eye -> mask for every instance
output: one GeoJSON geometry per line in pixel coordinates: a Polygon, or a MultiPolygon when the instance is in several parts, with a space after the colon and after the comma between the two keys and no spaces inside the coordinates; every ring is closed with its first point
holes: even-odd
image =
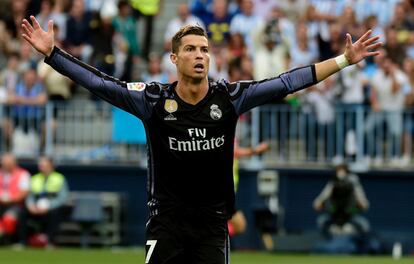
{"type": "Polygon", "coordinates": [[[193,49],[193,47],[189,46],[188,48],[187,46],[185,50],[188,51],[192,51],[193,49]]]}
{"type": "Polygon", "coordinates": [[[207,53],[209,52],[208,48],[202,48],[202,52],[207,53]]]}

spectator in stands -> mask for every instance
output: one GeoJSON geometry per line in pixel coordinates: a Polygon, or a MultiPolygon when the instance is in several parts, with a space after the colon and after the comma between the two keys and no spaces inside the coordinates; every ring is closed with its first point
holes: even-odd
{"type": "Polygon", "coordinates": [[[114,12],[107,9],[102,9],[100,13],[93,13],[93,20],[94,22],[91,28],[90,42],[93,48],[93,51],[90,58],[91,64],[99,70],[109,75],[113,75],[115,69],[114,46],[114,37],[115,31],[112,25],[112,19],[114,12]]]}
{"type": "MultiPolygon", "coordinates": [[[[309,37],[307,23],[299,21],[297,25],[296,32],[296,38],[295,42],[290,45],[290,59],[288,68],[295,67],[302,67],[302,66],[314,63],[319,57],[318,49],[316,40],[312,37],[309,37]]],[[[297,93],[287,96],[286,100],[291,107],[298,107],[300,102],[299,96],[300,98],[301,93],[297,93]]]]}
{"type": "Polygon", "coordinates": [[[400,1],[400,2],[396,4],[393,13],[393,19],[389,25],[397,31],[397,36],[399,44],[403,44],[407,42],[409,37],[409,32],[414,30],[414,23],[413,19],[414,19],[412,12],[410,12],[410,9],[406,7],[404,3],[400,1]]]}
{"type": "Polygon", "coordinates": [[[44,118],[44,106],[47,101],[47,96],[43,85],[40,83],[34,66],[32,66],[23,74],[23,80],[19,82],[14,93],[10,99],[11,105],[11,117],[13,120],[13,127],[9,136],[10,138],[13,134],[13,152],[17,155],[24,155],[28,154],[32,155],[36,155],[39,150],[39,135],[43,140],[44,126],[43,122],[44,118]]]}
{"type": "Polygon", "coordinates": [[[145,21],[145,33],[144,37],[143,44],[142,56],[146,59],[148,59],[149,54],[151,51],[153,29],[154,22],[154,18],[157,16],[161,9],[163,4],[163,0],[148,0],[144,1],[140,0],[129,0],[134,10],[136,11],[135,14],[138,18],[143,18],[145,21]]]}
{"type": "Polygon", "coordinates": [[[11,37],[9,33],[6,28],[6,23],[1,18],[0,20],[0,69],[1,69],[5,68],[8,62],[7,61],[7,56],[10,54],[11,50],[11,37]]]}
{"type": "Polygon", "coordinates": [[[348,6],[345,6],[341,15],[339,16],[337,20],[339,24],[341,24],[343,33],[344,32],[346,32],[350,33],[353,38],[354,38],[360,35],[365,30],[361,25],[356,19],[355,11],[351,5],[346,5],[348,6]]]}
{"type": "Polygon", "coordinates": [[[239,59],[242,57],[247,56],[247,47],[245,43],[243,35],[240,33],[232,33],[231,32],[229,41],[227,47],[226,46],[227,60],[230,62],[235,59],[239,59]]]}
{"type": "Polygon", "coordinates": [[[234,16],[231,22],[230,27],[230,31],[233,35],[235,33],[239,33],[242,35],[247,46],[249,55],[253,55],[253,43],[252,36],[253,32],[258,28],[263,21],[260,17],[256,16],[253,12],[254,8],[254,4],[253,0],[242,0],[241,5],[241,13],[234,16]]]}
{"type": "MultiPolygon", "coordinates": [[[[342,41],[344,36],[341,35],[340,39],[335,38],[335,37],[332,33],[332,25],[335,25],[335,23],[329,23],[323,19],[317,12],[315,6],[311,5],[308,5],[304,14],[295,24],[302,22],[306,24],[308,33],[308,38],[318,40],[318,47],[320,55],[319,59],[325,59],[340,53],[340,50],[333,52],[331,43],[340,43],[342,46],[342,41]]],[[[296,29],[294,29],[294,33],[291,39],[290,43],[296,43],[296,29]]],[[[341,34],[341,29],[337,22],[337,26],[335,30],[341,34]]]]}
{"type": "MultiPolygon", "coordinates": [[[[306,148],[308,152],[308,156],[313,159],[317,157],[323,157],[327,160],[331,160],[334,155],[334,131],[335,109],[334,107],[335,91],[337,83],[335,76],[331,76],[319,83],[314,87],[307,90],[303,97],[306,97],[306,101],[313,110],[312,115],[316,116],[316,127],[313,121],[306,124],[310,125],[309,134],[307,140],[306,148]]],[[[314,120],[313,116],[309,120],[314,120]]]]}
{"type": "Polygon", "coordinates": [[[215,70],[216,70],[214,74],[210,72],[210,77],[216,80],[224,79],[228,79],[229,78],[228,71],[229,64],[227,60],[226,54],[226,50],[224,49],[218,49],[213,51],[214,57],[215,70]]]}
{"type": "Polygon", "coordinates": [[[377,18],[380,26],[385,27],[389,25],[392,20],[395,6],[398,1],[390,0],[368,0],[370,1],[364,0],[357,0],[352,4],[356,13],[357,20],[360,22],[364,21],[367,17],[372,16],[378,17],[377,18]]]}
{"type": "Polygon", "coordinates": [[[9,240],[16,235],[17,228],[24,208],[24,202],[29,192],[30,174],[24,168],[19,167],[14,156],[9,153],[4,153],[1,158],[0,181],[0,242],[13,242],[9,240]]]}
{"type": "Polygon", "coordinates": [[[148,82],[155,81],[162,83],[168,83],[169,79],[169,77],[168,73],[162,70],[161,63],[161,58],[158,54],[154,53],[150,53],[149,59],[147,67],[147,71],[143,73],[142,79],[144,82],[148,82]]]}
{"type": "Polygon", "coordinates": [[[8,1],[9,6],[8,7],[5,18],[4,18],[6,22],[7,28],[10,33],[12,42],[13,42],[12,46],[18,46],[18,42],[20,41],[20,27],[19,27],[21,19],[28,17],[27,14],[29,1],[25,0],[16,0],[12,1],[8,1]]]}
{"type": "Polygon", "coordinates": [[[41,3],[41,7],[40,12],[36,17],[40,24],[43,29],[46,30],[48,21],[52,19],[59,28],[60,30],[58,33],[57,39],[62,40],[64,40],[66,36],[66,25],[67,15],[60,10],[56,8],[55,7],[55,0],[42,0],[41,3]]]}
{"type": "Polygon", "coordinates": [[[364,95],[368,85],[368,80],[362,70],[363,66],[362,64],[357,64],[349,67],[337,75],[338,76],[337,80],[338,84],[335,93],[338,103],[336,104],[337,114],[336,118],[338,131],[337,135],[342,139],[337,141],[341,143],[337,145],[337,157],[339,160],[343,160],[345,156],[350,161],[354,159],[358,150],[362,153],[362,139],[357,137],[357,129],[356,125],[358,112],[363,111],[365,95],[364,95]]]}
{"type": "Polygon", "coordinates": [[[212,6],[212,12],[208,12],[202,19],[204,24],[205,24],[208,35],[212,48],[219,47],[223,47],[228,41],[230,33],[230,25],[232,17],[228,11],[228,0],[214,0],[212,6]]]}
{"type": "Polygon", "coordinates": [[[69,53],[74,56],[88,62],[93,52],[93,48],[90,44],[92,14],[86,11],[85,12],[84,1],[82,0],[74,0],[70,8],[69,16],[66,23],[66,29],[67,29],[65,41],[65,45],[69,53]]]}
{"type": "Polygon", "coordinates": [[[360,214],[369,208],[369,202],[366,197],[363,187],[360,182],[358,176],[349,172],[347,164],[338,164],[336,168],[335,176],[325,186],[322,191],[314,201],[313,204],[314,209],[318,212],[325,211],[318,219],[318,225],[321,229],[324,235],[328,237],[344,234],[349,235],[360,235],[367,234],[370,230],[369,222],[360,214]]]}
{"type": "Polygon", "coordinates": [[[289,20],[294,22],[300,17],[302,17],[309,4],[308,0],[279,0],[277,1],[279,6],[283,11],[286,15],[289,20]]]}
{"type": "Polygon", "coordinates": [[[0,71],[0,104],[3,109],[3,117],[1,123],[1,136],[0,145],[2,149],[7,150],[10,148],[10,136],[12,133],[12,123],[10,119],[10,115],[9,106],[12,102],[13,97],[12,96],[15,92],[18,81],[19,81],[20,75],[18,71],[19,61],[20,57],[18,53],[11,53],[8,58],[8,63],[6,68],[0,71]]]}
{"type": "Polygon", "coordinates": [[[388,56],[391,60],[394,63],[398,64],[399,67],[402,67],[403,61],[407,56],[406,54],[406,50],[403,44],[398,41],[397,29],[393,28],[387,28],[386,33],[386,43],[384,47],[387,52],[388,56]]]}
{"type": "Polygon", "coordinates": [[[378,20],[376,16],[372,15],[370,16],[368,16],[363,22],[365,29],[372,29],[373,33],[374,33],[380,37],[381,42],[385,44],[386,42],[385,32],[383,27],[382,27],[378,24],[378,20]]]}
{"type": "Polygon", "coordinates": [[[291,60],[290,63],[289,68],[294,67],[299,67],[313,63],[317,60],[319,56],[317,43],[315,39],[308,37],[308,28],[306,23],[302,22],[298,22],[296,30],[296,42],[291,44],[290,53],[291,60]]]}
{"type": "MultiPolygon", "coordinates": [[[[384,120],[391,137],[391,142],[388,153],[391,157],[391,163],[397,166],[401,153],[401,139],[403,126],[402,121],[402,112],[404,109],[406,95],[410,92],[410,88],[408,78],[400,69],[397,64],[392,61],[384,49],[376,60],[379,67],[372,78],[370,83],[371,87],[371,105],[372,111],[368,117],[365,128],[368,136],[368,149],[376,153],[376,164],[381,164],[384,153],[381,146],[382,138],[377,134],[377,142],[374,142],[375,137],[373,135],[374,129],[381,129],[384,120]]],[[[370,155],[375,154],[371,152],[370,155]]]]}
{"type": "Polygon", "coordinates": [[[198,25],[204,28],[205,28],[205,26],[201,19],[191,14],[189,10],[188,4],[184,3],[182,3],[178,5],[177,12],[177,16],[168,22],[164,36],[164,42],[167,43],[168,48],[170,48],[171,39],[174,34],[181,28],[186,25],[198,25]]]}
{"type": "Polygon", "coordinates": [[[15,90],[20,77],[18,70],[19,63],[20,61],[20,57],[18,53],[12,52],[8,57],[7,68],[1,70],[0,73],[0,87],[3,87],[4,91],[3,89],[0,96],[1,97],[0,102],[3,103],[8,103],[9,95],[14,93],[15,90]]]}
{"type": "Polygon", "coordinates": [[[333,21],[342,14],[347,0],[310,0],[309,2],[314,6],[316,11],[318,14],[319,18],[328,22],[332,22],[333,21]]]}
{"type": "MultiPolygon", "coordinates": [[[[53,246],[56,242],[56,237],[60,223],[63,217],[62,206],[67,200],[69,189],[65,177],[60,173],[55,170],[54,164],[52,159],[48,157],[41,157],[38,162],[39,173],[32,176],[30,184],[30,192],[26,200],[26,206],[28,210],[26,222],[34,225],[35,233],[40,233],[45,232],[47,236],[49,244],[53,246]]],[[[25,229],[25,236],[28,236],[32,230],[25,229]]]]}
{"type": "Polygon", "coordinates": [[[263,21],[268,19],[272,11],[275,7],[279,7],[279,5],[278,1],[270,0],[253,0],[254,6],[253,12],[255,16],[260,17],[263,21]]]}
{"type": "Polygon", "coordinates": [[[19,46],[18,52],[20,56],[19,62],[18,69],[19,74],[23,75],[26,71],[36,63],[35,55],[34,54],[31,47],[23,42],[21,42],[19,46]]]}
{"type": "MultiPolygon", "coordinates": [[[[42,61],[39,61],[37,68],[37,71],[40,82],[44,84],[48,98],[51,101],[57,103],[66,100],[70,98],[72,94],[71,87],[72,82],[66,77],[55,71],[48,65],[42,61]]],[[[55,43],[58,47],[62,47],[63,43],[57,37],[59,36],[60,28],[56,25],[54,25],[55,39],[55,43]]],[[[55,106],[58,107],[58,105],[55,106]]]]}
{"type": "Polygon", "coordinates": [[[277,75],[287,70],[288,64],[288,45],[287,40],[283,38],[280,27],[279,20],[276,18],[270,18],[267,22],[260,27],[256,29],[254,36],[254,48],[255,52],[254,65],[254,79],[261,79],[270,78],[275,75],[277,75]]]}
{"type": "Polygon", "coordinates": [[[114,30],[118,34],[122,37],[126,44],[126,51],[121,47],[119,47],[123,45],[115,45],[115,59],[119,61],[119,57],[125,56],[122,62],[119,62],[123,65],[118,67],[116,63],[115,70],[115,76],[123,80],[127,81],[131,80],[131,75],[132,67],[137,67],[139,62],[139,57],[141,54],[141,52],[138,40],[139,36],[137,29],[137,22],[136,18],[132,14],[132,10],[130,6],[126,0],[121,0],[118,4],[119,13],[114,18],[112,22],[114,30]],[[122,67],[122,70],[118,69],[122,67]]]}
{"type": "Polygon", "coordinates": [[[414,60],[411,58],[405,58],[403,65],[403,71],[407,76],[409,80],[410,91],[407,94],[405,100],[405,107],[407,111],[404,116],[404,126],[403,147],[403,156],[401,161],[401,165],[404,166],[410,164],[413,152],[413,146],[414,124],[414,60]]]}

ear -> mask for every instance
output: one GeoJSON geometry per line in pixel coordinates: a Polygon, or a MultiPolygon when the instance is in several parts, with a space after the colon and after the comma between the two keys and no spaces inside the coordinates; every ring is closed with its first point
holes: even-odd
{"type": "Polygon", "coordinates": [[[170,59],[172,63],[176,65],[177,63],[177,55],[175,53],[171,53],[170,55],[170,59]]]}

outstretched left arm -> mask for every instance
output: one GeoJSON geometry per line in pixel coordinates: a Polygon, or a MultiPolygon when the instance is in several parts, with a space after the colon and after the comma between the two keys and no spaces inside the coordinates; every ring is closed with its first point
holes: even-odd
{"type": "Polygon", "coordinates": [[[346,45],[344,54],[341,55],[335,58],[329,59],[316,64],[315,63],[315,67],[316,77],[318,82],[323,80],[345,67],[352,64],[356,64],[367,57],[371,56],[375,56],[379,54],[377,50],[382,44],[381,42],[377,42],[380,36],[370,37],[372,31],[368,30],[365,34],[360,37],[355,43],[352,43],[352,39],[349,33],[346,36],[346,45]]]}
{"type": "Polygon", "coordinates": [[[369,56],[375,56],[379,54],[378,48],[383,44],[378,41],[379,37],[370,37],[371,31],[370,29],[354,43],[352,43],[351,36],[347,33],[345,53],[341,55],[331,59],[326,60],[316,64],[294,69],[288,72],[283,73],[277,77],[260,81],[240,82],[231,83],[226,85],[232,101],[238,115],[260,105],[268,102],[273,99],[279,99],[283,98],[287,95],[311,86],[325,79],[340,70],[349,65],[357,63],[369,56]]]}

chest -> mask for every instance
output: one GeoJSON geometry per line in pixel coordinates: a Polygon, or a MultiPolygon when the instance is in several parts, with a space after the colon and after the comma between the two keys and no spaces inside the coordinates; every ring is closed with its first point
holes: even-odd
{"type": "Polygon", "coordinates": [[[233,137],[237,120],[237,116],[233,106],[228,99],[219,95],[212,96],[196,105],[189,105],[176,98],[169,98],[163,99],[158,102],[153,115],[147,127],[148,131],[152,138],[164,143],[172,149],[179,148],[174,145],[184,141],[186,144],[195,144],[193,149],[198,149],[200,144],[200,149],[204,143],[222,145],[233,137]]]}

